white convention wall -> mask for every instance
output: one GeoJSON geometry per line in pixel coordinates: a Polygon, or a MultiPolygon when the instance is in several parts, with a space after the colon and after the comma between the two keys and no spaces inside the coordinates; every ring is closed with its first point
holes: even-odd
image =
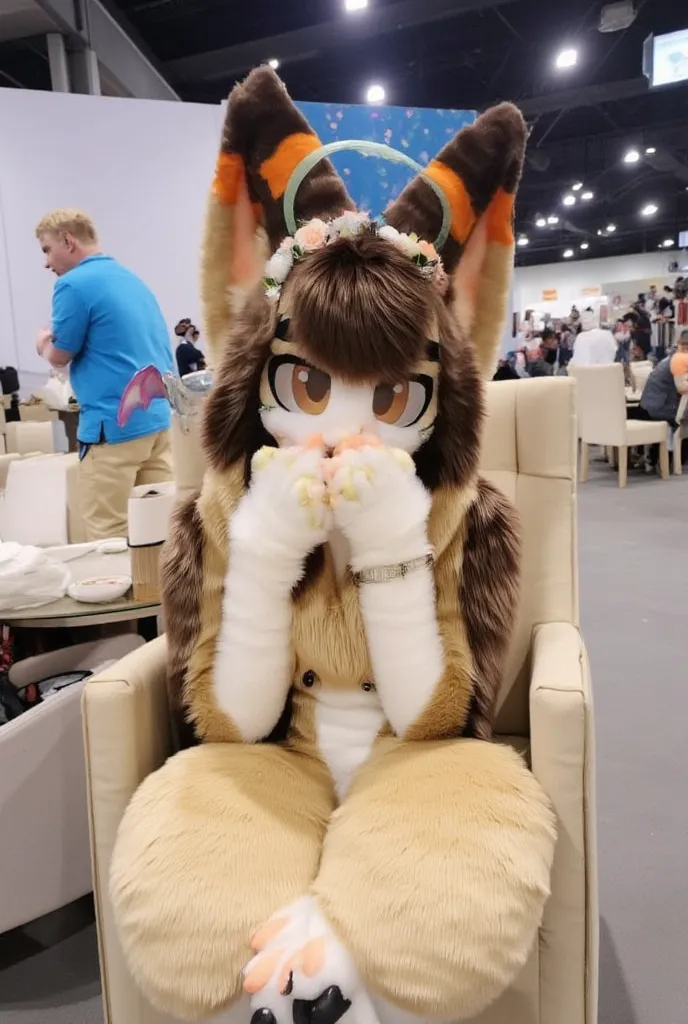
{"type": "Polygon", "coordinates": [[[181,317],[200,318],[198,290],[199,246],[205,209],[220,137],[222,111],[220,106],[86,96],[19,90],[0,90],[0,283],[0,308],[3,312],[0,334],[0,363],[11,363],[27,374],[45,374],[45,363],[37,356],[34,345],[37,328],[49,324],[54,277],[46,269],[33,231],[42,214],[58,206],[76,206],[90,212],[98,226],[102,248],[139,274],[155,292],[171,330],[181,317]]]}
{"type": "Polygon", "coordinates": [[[672,283],[677,275],[668,271],[668,264],[673,261],[685,262],[685,254],[668,249],[651,253],[578,261],[564,261],[554,264],[517,268],[515,272],[515,308],[522,314],[529,308],[542,305],[543,291],[556,290],[558,299],[546,308],[554,315],[564,315],[569,312],[572,303],[579,302],[588,290],[625,282],[637,282],[646,288],[653,282],[660,288],[665,284],[672,283]]]}

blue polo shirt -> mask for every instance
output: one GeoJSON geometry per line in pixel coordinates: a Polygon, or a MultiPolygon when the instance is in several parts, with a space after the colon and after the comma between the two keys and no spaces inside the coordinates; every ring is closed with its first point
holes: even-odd
{"type": "Polygon", "coordinates": [[[82,443],[123,442],[167,429],[171,419],[171,410],[166,399],[155,399],[147,410],[137,409],[123,428],[117,426],[117,413],[122,394],[135,373],[148,365],[155,365],[162,373],[173,370],[173,356],[163,315],[152,292],[138,277],[109,256],[99,254],[87,258],[56,281],[53,297],[53,343],[57,349],[71,354],[70,380],[80,408],[78,438],[82,443]]]}

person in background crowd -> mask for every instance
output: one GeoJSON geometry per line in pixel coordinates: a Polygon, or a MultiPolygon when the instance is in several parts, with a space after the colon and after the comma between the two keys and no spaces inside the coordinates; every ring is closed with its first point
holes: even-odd
{"type": "MultiPolygon", "coordinates": [[[[657,421],[666,421],[673,431],[678,426],[676,419],[681,398],[688,393],[688,330],[684,330],[680,335],[676,352],[662,360],[653,370],[645,384],[639,406],[628,408],[627,413],[628,419],[635,419],[657,421]]],[[[645,470],[652,473],[656,467],[658,459],[658,445],[653,445],[645,459],[645,470]]]]}
{"type": "Polygon", "coordinates": [[[611,332],[598,327],[595,315],[592,309],[588,308],[583,313],[581,319],[582,330],[575,340],[573,355],[569,366],[610,364],[615,362],[617,350],[617,343],[611,332]]]}
{"type": "Polygon", "coordinates": [[[19,380],[18,373],[15,367],[11,366],[0,367],[0,394],[3,396],[9,396],[10,400],[9,408],[4,408],[5,418],[5,422],[12,422],[19,421],[20,417],[19,410],[19,380]]]}
{"type": "Polygon", "coordinates": [[[646,361],[650,359],[651,345],[651,340],[649,334],[641,330],[637,330],[638,319],[635,312],[630,312],[623,317],[623,323],[625,324],[630,336],[630,356],[631,362],[636,361],[646,361]]]}
{"type": "Polygon", "coordinates": [[[80,407],[78,431],[80,509],[89,540],[127,536],[127,501],[134,485],[156,483],[173,479],[168,431],[172,412],[166,400],[156,399],[145,409],[136,409],[125,427],[119,427],[117,416],[121,395],[137,371],[154,364],[161,373],[173,371],[172,354],[164,319],[153,293],[136,275],[102,252],[93,221],[81,211],[63,208],[44,216],[35,231],[45,257],[45,266],[57,276],[53,296],[52,327],[39,331],[36,349],[55,369],[70,365],[70,380],[80,407]]]}
{"type": "Polygon", "coordinates": [[[688,283],[683,276],[678,276],[675,281],[673,290],[675,300],[682,300],[687,297],[688,283]]]}
{"type": "Polygon", "coordinates": [[[575,332],[570,324],[564,321],[561,327],[558,344],[559,350],[559,366],[560,370],[567,367],[573,355],[575,336],[575,332]]]}
{"type": "Polygon", "coordinates": [[[183,377],[188,374],[206,369],[206,363],[202,352],[197,346],[200,333],[197,327],[187,318],[179,322],[175,328],[175,335],[182,339],[178,345],[175,353],[179,376],[183,377]]]}

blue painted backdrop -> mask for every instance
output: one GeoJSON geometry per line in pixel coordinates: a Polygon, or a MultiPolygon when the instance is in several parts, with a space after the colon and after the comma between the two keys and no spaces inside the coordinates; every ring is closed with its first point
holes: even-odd
{"type": "MultiPolygon", "coordinates": [[[[475,120],[475,113],[470,111],[355,105],[340,105],[304,102],[297,104],[323,143],[359,139],[386,144],[406,154],[425,167],[461,128],[475,120]]],[[[377,216],[398,196],[414,174],[409,168],[377,158],[364,157],[356,153],[344,153],[335,155],[333,162],[346,184],[349,193],[360,209],[377,216]]]]}

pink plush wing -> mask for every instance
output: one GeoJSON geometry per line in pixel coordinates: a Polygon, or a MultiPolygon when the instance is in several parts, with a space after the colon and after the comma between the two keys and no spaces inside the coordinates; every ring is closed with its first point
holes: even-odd
{"type": "Polygon", "coordinates": [[[118,411],[118,426],[125,426],[133,412],[139,409],[147,409],[155,398],[168,398],[160,371],[155,366],[149,365],[136,373],[125,389],[121,399],[118,411]]]}

